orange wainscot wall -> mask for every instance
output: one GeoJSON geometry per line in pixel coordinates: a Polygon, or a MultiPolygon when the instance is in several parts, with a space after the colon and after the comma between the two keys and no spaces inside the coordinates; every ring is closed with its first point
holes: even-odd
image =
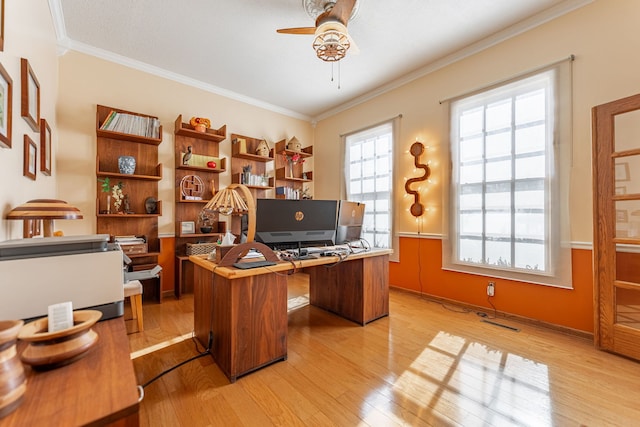
{"type": "Polygon", "coordinates": [[[439,239],[400,237],[400,262],[390,262],[390,285],[396,287],[477,306],[492,308],[487,300],[486,289],[489,280],[496,282],[496,292],[491,301],[498,311],[517,315],[593,334],[594,327],[593,298],[593,279],[592,254],[591,250],[572,249],[573,289],[564,289],[521,282],[442,270],[442,241],[439,239]]]}

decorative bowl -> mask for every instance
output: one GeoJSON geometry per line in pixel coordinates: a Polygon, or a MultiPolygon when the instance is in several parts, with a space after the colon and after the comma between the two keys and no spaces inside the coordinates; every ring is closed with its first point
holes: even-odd
{"type": "Polygon", "coordinates": [[[31,365],[35,369],[52,369],[69,364],[85,356],[88,350],[97,343],[98,336],[91,328],[102,316],[102,312],[95,310],[81,310],[73,312],[74,326],[66,329],[54,332],[48,332],[48,318],[44,317],[27,324],[23,327],[18,336],[19,339],[29,343],[20,356],[23,363],[31,365]]]}
{"type": "Polygon", "coordinates": [[[6,320],[0,322],[0,419],[12,412],[22,403],[26,389],[27,383],[22,364],[17,356],[16,349],[16,343],[18,334],[24,323],[22,320],[6,320]]]}

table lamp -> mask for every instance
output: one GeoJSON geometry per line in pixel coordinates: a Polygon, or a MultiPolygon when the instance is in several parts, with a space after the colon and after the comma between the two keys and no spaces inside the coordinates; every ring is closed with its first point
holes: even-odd
{"type": "Polygon", "coordinates": [[[248,219],[247,242],[253,242],[255,234],[256,220],[256,211],[255,202],[250,190],[245,185],[234,183],[216,193],[210,201],[204,206],[203,210],[214,211],[224,215],[240,214],[247,213],[248,219]],[[244,199],[240,196],[244,196],[244,199]]]}
{"type": "Polygon", "coordinates": [[[14,208],[7,214],[6,218],[12,220],[24,220],[23,229],[23,238],[29,238],[40,234],[40,224],[43,223],[43,233],[44,237],[51,237],[53,233],[53,219],[82,219],[83,216],[79,209],[62,200],[48,199],[35,199],[27,202],[14,208]]]}

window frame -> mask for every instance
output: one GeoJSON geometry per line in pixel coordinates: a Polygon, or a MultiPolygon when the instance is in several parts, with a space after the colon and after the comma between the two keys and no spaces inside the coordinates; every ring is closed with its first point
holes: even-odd
{"type": "MultiPolygon", "coordinates": [[[[343,135],[344,177],[344,186],[345,198],[350,201],[363,202],[365,206],[365,219],[363,229],[363,237],[371,247],[378,247],[375,236],[387,234],[388,248],[396,250],[397,246],[397,238],[395,234],[395,216],[394,196],[395,168],[396,125],[395,120],[390,120],[356,131],[343,135]],[[383,174],[388,183],[388,198],[378,199],[378,191],[369,192],[351,193],[351,182],[355,180],[351,178],[351,165],[354,163],[350,153],[352,144],[362,144],[367,141],[375,140],[386,134],[390,135],[389,146],[389,151],[383,155],[377,154],[373,161],[379,160],[383,156],[389,156],[388,162],[389,168],[388,173],[383,174]],[[388,231],[381,230],[375,222],[376,212],[376,206],[371,202],[376,200],[387,200],[388,208],[383,211],[388,215],[388,231]],[[374,219],[374,226],[373,230],[366,228],[366,224],[370,224],[372,215],[374,219]],[[365,238],[367,234],[374,234],[374,241],[365,238]]],[[[375,178],[379,174],[374,173],[374,189],[376,185],[375,178]]],[[[364,182],[364,176],[355,179],[364,182]]],[[[359,162],[363,162],[362,158],[359,162]]]]}
{"type": "MultiPolygon", "coordinates": [[[[503,82],[448,101],[451,137],[449,142],[451,171],[449,178],[449,190],[445,202],[450,208],[443,225],[446,234],[443,240],[443,269],[567,288],[571,288],[570,231],[568,224],[568,171],[570,167],[571,135],[571,92],[570,88],[571,66],[565,67],[560,63],[503,82]],[[459,255],[460,227],[461,210],[457,199],[463,185],[458,181],[460,144],[456,128],[459,123],[459,109],[484,108],[497,100],[511,98],[531,91],[533,86],[541,84],[536,79],[546,80],[547,91],[546,104],[547,113],[546,117],[545,172],[542,183],[547,199],[544,204],[544,241],[546,246],[545,271],[535,271],[531,269],[488,264],[485,250],[487,238],[484,234],[479,239],[483,244],[482,263],[464,262],[459,255]]],[[[515,189],[519,179],[515,174],[514,165],[519,156],[515,150],[514,134],[518,130],[510,120],[511,153],[507,156],[511,170],[510,179],[501,181],[510,184],[510,235],[507,240],[511,246],[510,265],[515,265],[514,245],[518,242],[514,238],[516,231],[515,189]]],[[[481,160],[483,168],[482,189],[479,193],[482,197],[482,220],[483,234],[485,230],[487,184],[494,184],[486,176],[487,163],[486,148],[487,129],[483,124],[482,133],[482,153],[481,160]]],[[[512,118],[514,113],[511,105],[512,118]]]]}

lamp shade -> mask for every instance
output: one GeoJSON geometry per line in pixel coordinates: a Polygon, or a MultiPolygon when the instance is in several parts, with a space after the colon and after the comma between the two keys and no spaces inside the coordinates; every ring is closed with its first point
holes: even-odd
{"type": "Polygon", "coordinates": [[[247,213],[248,219],[247,242],[252,242],[255,235],[256,211],[255,202],[250,190],[245,185],[239,184],[231,184],[228,187],[217,192],[209,202],[204,206],[203,210],[215,211],[225,215],[240,214],[247,213]],[[241,195],[245,197],[243,201],[241,195]],[[241,193],[240,195],[236,191],[241,193]]]}
{"type": "Polygon", "coordinates": [[[48,237],[52,235],[53,219],[82,219],[83,216],[79,209],[62,200],[50,199],[34,199],[16,207],[7,214],[6,218],[12,220],[24,220],[25,222],[23,237],[31,237],[35,234],[34,229],[41,219],[44,224],[44,236],[48,237]]]}

